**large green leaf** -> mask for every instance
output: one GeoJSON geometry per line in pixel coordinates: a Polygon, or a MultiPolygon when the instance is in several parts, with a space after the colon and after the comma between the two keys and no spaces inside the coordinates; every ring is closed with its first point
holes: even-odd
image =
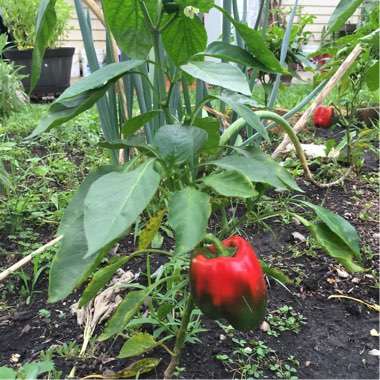
{"type": "Polygon", "coordinates": [[[170,226],[174,229],[176,242],[175,253],[180,254],[188,252],[194,248],[202,239],[206,231],[207,224],[211,213],[210,197],[206,194],[194,188],[187,187],[184,189],[173,193],[169,201],[168,210],[168,221],[170,226]]]}
{"type": "MultiPolygon", "coordinates": [[[[248,125],[257,131],[266,141],[270,141],[268,133],[266,129],[261,122],[260,118],[255,114],[252,109],[243,104],[240,96],[239,101],[235,100],[233,95],[230,95],[226,92],[224,92],[220,95],[213,95],[217,98],[223,102],[228,105],[241,117],[246,121],[248,125]]],[[[248,104],[251,99],[247,99],[248,104]]]]}
{"type": "Polygon", "coordinates": [[[33,50],[32,59],[32,66],[31,79],[30,92],[34,89],[40,77],[42,61],[52,33],[54,32],[57,20],[55,9],[56,0],[42,0],[39,7],[37,15],[36,26],[36,34],[35,45],[33,50]]]}
{"type": "Polygon", "coordinates": [[[207,42],[207,34],[203,23],[198,17],[190,18],[183,15],[177,18],[162,32],[162,41],[167,53],[175,65],[179,66],[184,63],[193,55],[205,49],[207,42]]]}
{"type": "Polygon", "coordinates": [[[359,262],[361,261],[360,248],[360,239],[358,234],[354,227],[345,219],[342,217],[321,206],[318,206],[308,202],[303,201],[302,203],[313,209],[316,213],[319,218],[326,224],[326,226],[344,242],[354,254],[356,258],[359,262]]]}
{"type": "Polygon", "coordinates": [[[141,115],[136,116],[130,119],[126,120],[122,128],[122,130],[124,138],[126,138],[136,132],[146,124],[160,112],[162,112],[159,110],[153,110],[145,113],[141,115]]]}
{"type": "Polygon", "coordinates": [[[56,302],[65,298],[88,277],[100,262],[111,246],[108,246],[101,250],[93,252],[91,256],[87,256],[88,248],[84,227],[84,220],[83,214],[73,222],[66,230],[59,249],[52,262],[50,271],[49,282],[49,302],[56,302]]]}
{"type": "Polygon", "coordinates": [[[57,236],[66,234],[66,232],[75,221],[84,215],[84,200],[87,195],[89,189],[92,184],[98,179],[102,176],[111,172],[116,171],[121,171],[125,168],[121,166],[102,166],[98,168],[95,172],[89,174],[82,183],[78,191],[71,200],[65,211],[61,221],[57,232],[57,236]]]}
{"type": "Polygon", "coordinates": [[[52,103],[47,114],[42,119],[40,123],[28,138],[30,138],[61,124],[73,118],[91,107],[105,94],[109,87],[113,85],[117,79],[126,74],[127,72],[143,63],[141,60],[130,60],[125,62],[109,64],[70,86],[59,98],[52,103]]]}
{"type": "Polygon", "coordinates": [[[237,21],[227,12],[222,8],[216,5],[216,8],[220,10],[229,20],[234,26],[245,42],[248,49],[256,58],[268,68],[278,73],[285,74],[289,74],[281,65],[271,50],[267,46],[265,41],[259,32],[251,28],[247,25],[237,21]]]}
{"type": "Polygon", "coordinates": [[[103,176],[93,183],[89,190],[85,200],[84,223],[89,250],[88,256],[124,235],[132,224],[149,203],[158,188],[160,177],[154,169],[154,160],[150,160],[133,171],[123,173],[113,172],[103,176]]]}
{"type": "MultiPolygon", "coordinates": [[[[59,235],[64,235],[59,249],[52,262],[49,281],[49,302],[56,302],[63,299],[69,295],[74,288],[82,283],[86,276],[96,264],[102,256],[106,249],[101,251],[90,257],[85,258],[88,251],[88,247],[84,229],[84,201],[90,188],[93,183],[104,175],[117,169],[112,166],[105,166],[99,168],[96,172],[89,174],[83,182],[66,209],[57,233],[59,235]]],[[[126,169],[119,166],[117,170],[126,169]]]]}
{"type": "Polygon", "coordinates": [[[275,73],[277,72],[269,68],[262,63],[251,54],[249,52],[238,46],[225,43],[221,41],[215,41],[207,46],[206,50],[195,55],[195,57],[200,56],[208,56],[221,59],[227,61],[233,62],[249,67],[253,67],[258,69],[258,70],[270,73],[275,73]]]}
{"type": "Polygon", "coordinates": [[[212,117],[208,117],[204,118],[194,118],[193,125],[206,131],[208,135],[208,139],[204,145],[202,150],[212,154],[217,153],[220,137],[220,123],[219,119],[212,117]]]}
{"type": "Polygon", "coordinates": [[[156,132],[154,139],[154,144],[162,158],[166,160],[171,164],[180,164],[186,162],[192,163],[201,150],[207,140],[207,133],[202,129],[195,127],[188,127],[180,125],[164,125],[156,132]]]}
{"type": "Polygon", "coordinates": [[[341,0],[335,9],[328,22],[328,26],[326,34],[331,33],[340,29],[345,23],[354,13],[356,9],[360,6],[363,0],[341,0]]]}
{"type": "MultiPolygon", "coordinates": [[[[130,58],[137,59],[145,59],[153,45],[153,41],[149,25],[147,26],[138,0],[103,0],[102,3],[105,16],[108,26],[122,51],[126,53],[130,58]]],[[[156,0],[145,0],[144,2],[147,6],[149,10],[153,10],[153,6],[158,4],[156,0]]]]}
{"type": "Polygon", "coordinates": [[[127,324],[138,311],[144,301],[149,295],[152,289],[148,287],[142,290],[134,291],[130,291],[119,305],[111,318],[108,323],[103,333],[100,335],[99,340],[103,341],[109,338],[122,332],[127,324]]]}
{"type": "Polygon", "coordinates": [[[202,182],[203,182],[208,186],[214,189],[218,194],[229,197],[235,197],[248,198],[253,197],[258,195],[258,192],[254,188],[252,183],[248,177],[236,171],[223,171],[220,173],[212,174],[208,176],[202,178],[202,182]]]}
{"type": "Polygon", "coordinates": [[[17,375],[16,371],[11,368],[5,367],[0,367],[0,379],[3,380],[15,380],[17,375]]]}
{"type": "Polygon", "coordinates": [[[298,191],[302,191],[286,169],[277,164],[275,161],[271,160],[269,156],[257,149],[258,152],[253,152],[249,157],[235,156],[229,156],[225,157],[220,160],[210,162],[210,163],[227,170],[235,170],[248,177],[251,181],[255,182],[268,184],[279,189],[290,188],[298,191]]]}
{"type": "Polygon", "coordinates": [[[155,338],[151,334],[144,332],[140,332],[127,340],[122,347],[120,352],[117,358],[126,358],[135,356],[140,355],[147,352],[157,346],[161,344],[161,342],[157,342],[155,338]]]}
{"type": "Polygon", "coordinates": [[[223,87],[230,90],[242,93],[251,97],[251,92],[245,75],[236,67],[226,63],[219,63],[207,61],[203,62],[190,61],[186,64],[181,66],[181,69],[190,75],[207,83],[223,87]]]}
{"type": "Polygon", "coordinates": [[[329,226],[324,223],[317,223],[309,225],[309,230],[325,252],[335,259],[341,264],[348,270],[354,272],[362,272],[366,270],[359,264],[353,261],[354,257],[354,253],[329,227],[329,226]]]}
{"type": "Polygon", "coordinates": [[[365,77],[365,81],[370,91],[375,91],[379,89],[380,68],[379,64],[379,60],[378,60],[372,64],[367,71],[365,77]]]}

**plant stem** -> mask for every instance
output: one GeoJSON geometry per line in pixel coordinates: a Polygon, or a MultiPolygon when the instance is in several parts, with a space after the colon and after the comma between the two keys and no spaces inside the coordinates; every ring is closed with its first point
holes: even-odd
{"type": "Polygon", "coordinates": [[[222,256],[229,256],[228,250],[226,248],[218,238],[214,235],[210,233],[209,234],[205,234],[204,238],[202,240],[203,243],[207,243],[212,244],[215,248],[218,254],[222,256]]]}
{"type": "Polygon", "coordinates": [[[167,368],[164,373],[164,379],[172,379],[176,366],[179,364],[180,354],[185,343],[186,336],[187,332],[187,327],[190,321],[191,314],[194,307],[194,301],[192,296],[190,292],[182,317],[181,325],[178,331],[174,348],[171,356],[171,360],[167,368]]]}
{"type": "Polygon", "coordinates": [[[160,50],[160,32],[156,25],[153,22],[147,8],[145,4],[142,0],[139,0],[140,5],[146,24],[150,28],[153,40],[153,46],[155,58],[155,63],[158,70],[157,74],[158,80],[158,91],[160,99],[161,106],[163,110],[167,123],[173,124],[173,118],[170,112],[167,102],[166,85],[165,81],[166,77],[165,73],[163,69],[162,58],[160,50]]]}

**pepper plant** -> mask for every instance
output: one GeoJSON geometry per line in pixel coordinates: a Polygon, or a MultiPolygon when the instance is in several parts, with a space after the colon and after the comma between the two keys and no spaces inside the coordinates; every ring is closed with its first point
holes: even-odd
{"type": "MultiPolygon", "coordinates": [[[[137,334],[128,340],[121,350],[120,357],[127,357],[147,351],[158,345],[165,347],[172,357],[165,374],[165,378],[171,378],[176,367],[195,305],[208,316],[215,319],[226,318],[234,327],[245,331],[258,326],[265,313],[267,292],[261,267],[251,246],[243,238],[236,236],[221,242],[235,231],[244,218],[229,221],[226,208],[230,201],[245,202],[249,211],[268,188],[302,192],[292,175],[253,144],[241,144],[240,129],[247,127],[269,141],[268,133],[260,120],[269,119],[277,121],[292,137],[293,142],[299,149],[299,143],[287,121],[268,110],[253,111],[257,106],[252,100],[249,84],[241,68],[225,61],[271,73],[287,73],[269,49],[259,33],[233,18],[222,8],[215,6],[212,0],[179,0],[171,1],[149,0],[103,0],[103,9],[108,29],[128,59],[122,62],[109,64],[71,86],[50,107],[31,137],[58,126],[94,105],[122,77],[126,83],[135,75],[141,76],[145,84],[153,88],[155,109],[126,119],[116,137],[108,136],[101,146],[114,152],[113,157],[122,157],[126,160],[102,167],[88,175],[67,208],[57,234],[63,236],[61,246],[52,263],[49,282],[49,302],[56,302],[66,298],[76,287],[87,284],[80,301],[80,306],[85,306],[112,277],[116,271],[134,257],[154,252],[168,255],[171,260],[181,260],[180,270],[168,275],[158,274],[153,281],[147,260],[148,285],[128,292],[98,339],[105,340],[122,333],[141,306],[157,289],[171,289],[177,283],[178,301],[182,306],[182,322],[176,334],[176,341],[173,350],[147,333],[137,334]],[[208,12],[214,5],[234,26],[245,43],[245,48],[215,41],[207,47],[207,34],[203,24],[197,16],[198,12],[208,12]],[[186,101],[183,110],[170,106],[180,101],[173,88],[194,79],[201,80],[224,89],[219,95],[208,95],[193,106],[186,101]],[[146,228],[141,232],[137,250],[126,256],[116,256],[104,267],[99,268],[102,261],[113,246],[128,235],[139,217],[147,219],[146,228]],[[219,119],[202,113],[203,106],[216,100],[224,103],[241,117],[225,131],[219,119]],[[162,224],[167,224],[174,233],[175,243],[172,252],[148,248],[162,224]],[[146,73],[146,64],[158,74],[152,83],[150,73],[146,73]],[[154,117],[164,121],[158,127],[148,124],[154,117]],[[219,58],[226,62],[203,60],[205,56],[219,58]],[[189,268],[192,286],[188,294],[189,268]],[[223,284],[220,277],[224,272],[227,283],[223,284]],[[147,210],[155,211],[149,219],[147,210]],[[119,155],[121,149],[127,154],[119,155]]],[[[310,207],[318,216],[318,222],[310,222],[288,210],[283,212],[297,217],[311,232],[324,250],[349,270],[362,271],[358,234],[345,219],[319,206],[302,201],[302,207],[310,207]]],[[[54,12],[54,0],[43,0],[40,9],[39,49],[43,52],[47,32],[54,26],[48,15],[54,12]]],[[[287,279],[271,268],[261,261],[263,272],[281,279],[287,279]]],[[[149,300],[150,314],[156,315],[155,304],[149,300]]],[[[186,98],[186,87],[182,95],[186,98]]]]}

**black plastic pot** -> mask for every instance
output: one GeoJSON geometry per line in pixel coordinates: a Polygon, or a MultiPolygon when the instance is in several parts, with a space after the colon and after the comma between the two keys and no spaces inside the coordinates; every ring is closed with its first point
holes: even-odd
{"type": "MultiPolygon", "coordinates": [[[[45,53],[41,69],[41,76],[36,86],[30,95],[39,96],[61,93],[70,86],[70,81],[72,62],[75,49],[76,48],[66,47],[55,49],[47,49],[45,53]]],[[[23,50],[11,49],[3,52],[5,58],[14,62],[15,66],[23,66],[19,73],[29,76],[22,80],[22,83],[26,92],[28,93],[30,89],[30,78],[32,62],[32,55],[33,49],[23,50]]]]}

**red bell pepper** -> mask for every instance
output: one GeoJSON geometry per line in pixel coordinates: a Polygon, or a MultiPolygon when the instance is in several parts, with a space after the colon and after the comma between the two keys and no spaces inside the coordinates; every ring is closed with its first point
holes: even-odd
{"type": "MultiPolygon", "coordinates": [[[[245,331],[258,327],[264,318],[267,304],[267,290],[262,270],[254,250],[248,242],[239,236],[233,236],[223,242],[223,246],[237,248],[235,253],[232,257],[221,256],[208,258],[204,253],[195,253],[191,261],[190,270],[190,276],[191,290],[196,304],[204,315],[212,319],[225,318],[236,330],[245,331]]],[[[217,249],[210,245],[209,250],[215,254],[217,249]]]]}
{"type": "Polygon", "coordinates": [[[315,111],[314,116],[314,126],[319,127],[326,129],[331,127],[334,122],[334,107],[330,106],[327,106],[319,105],[315,111]]]}

